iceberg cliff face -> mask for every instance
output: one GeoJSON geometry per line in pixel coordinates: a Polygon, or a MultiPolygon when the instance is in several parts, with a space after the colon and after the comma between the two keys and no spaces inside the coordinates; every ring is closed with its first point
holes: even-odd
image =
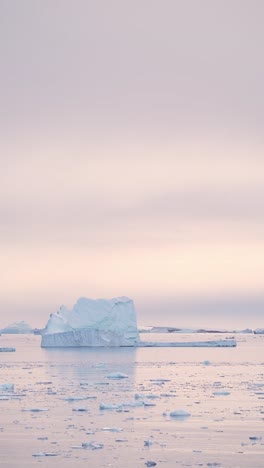
{"type": "Polygon", "coordinates": [[[102,299],[95,300],[84,298],[80,298],[74,306],[72,312],[63,306],[58,312],[51,315],[43,332],[41,346],[44,347],[65,347],[88,346],[136,346],[139,341],[139,336],[137,326],[136,315],[134,305],[132,300],[126,297],[119,297],[110,300],[102,299]]]}

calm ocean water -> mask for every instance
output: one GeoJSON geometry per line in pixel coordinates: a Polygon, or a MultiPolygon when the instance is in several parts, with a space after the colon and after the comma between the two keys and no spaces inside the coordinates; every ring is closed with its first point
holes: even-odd
{"type": "MultiPolygon", "coordinates": [[[[63,467],[87,466],[96,467],[145,467],[148,460],[157,463],[157,467],[194,466],[251,467],[264,467],[264,335],[236,335],[237,348],[192,348],[88,349],[41,349],[40,336],[22,335],[1,335],[0,346],[13,346],[17,350],[13,353],[0,353],[0,384],[14,384],[14,390],[1,390],[0,451],[0,467],[32,466],[63,467]],[[180,418],[170,416],[170,411],[186,411],[190,416],[180,418]],[[116,371],[127,375],[122,379],[112,379],[108,376],[116,371]],[[107,407],[113,405],[113,409],[99,409],[102,404],[107,407]]],[[[141,339],[153,341],[193,341],[224,338],[229,335],[172,335],[144,334],[141,339]]]]}

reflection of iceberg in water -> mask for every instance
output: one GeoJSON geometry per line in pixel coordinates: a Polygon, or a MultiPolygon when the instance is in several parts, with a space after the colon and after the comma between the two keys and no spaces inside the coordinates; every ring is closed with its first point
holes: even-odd
{"type": "Polygon", "coordinates": [[[74,306],[72,312],[63,307],[56,313],[51,315],[47,324],[42,334],[42,347],[56,347],[107,346],[111,347],[130,346],[136,346],[139,340],[135,310],[134,305],[132,300],[126,297],[121,297],[108,300],[102,299],[95,300],[84,298],[80,298],[74,306]]]}
{"type": "MultiPolygon", "coordinates": [[[[124,388],[131,393],[135,392],[135,366],[137,349],[134,347],[93,347],[60,347],[54,347],[43,350],[50,365],[48,369],[49,374],[48,379],[53,382],[53,387],[57,389],[65,389],[66,393],[63,397],[82,396],[97,397],[102,392],[107,394],[106,402],[112,401],[113,395],[112,390],[118,388],[124,388]],[[107,378],[111,373],[119,373],[126,374],[127,378],[118,380],[107,378]]],[[[92,404],[93,400],[86,403],[92,404]]],[[[97,400],[96,407],[98,406],[98,401],[97,400]]]]}

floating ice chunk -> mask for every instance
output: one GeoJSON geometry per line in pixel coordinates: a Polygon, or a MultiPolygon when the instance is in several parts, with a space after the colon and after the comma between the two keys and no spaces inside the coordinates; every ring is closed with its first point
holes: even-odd
{"type": "Polygon", "coordinates": [[[153,445],[153,441],[151,440],[144,440],[144,446],[148,446],[149,447],[153,445]]]}
{"type": "Polygon", "coordinates": [[[0,347],[0,352],[15,352],[16,350],[16,348],[10,347],[0,347]]]}
{"type": "Polygon", "coordinates": [[[214,394],[212,395],[219,396],[226,396],[230,395],[230,392],[226,391],[217,391],[212,393],[214,394]]]}
{"type": "Polygon", "coordinates": [[[0,384],[0,391],[12,391],[13,393],[14,389],[14,384],[10,383],[2,383],[4,384],[0,384]]]}
{"type": "Polygon", "coordinates": [[[264,328],[259,328],[254,330],[254,334],[264,334],[264,328]]]}
{"type": "Polygon", "coordinates": [[[54,456],[58,456],[58,453],[50,452],[38,452],[31,455],[35,457],[54,456]]]}
{"type": "Polygon", "coordinates": [[[99,407],[100,410],[110,410],[121,409],[122,407],[122,405],[118,404],[107,404],[101,403],[99,407]]]}
{"type": "Polygon", "coordinates": [[[70,396],[68,397],[62,398],[62,400],[70,402],[85,400],[90,399],[95,399],[98,397],[92,396],[70,396]]]}
{"type": "Polygon", "coordinates": [[[145,405],[144,401],[138,401],[140,400],[136,401],[126,402],[122,403],[122,407],[138,407],[143,406],[145,405]]]}
{"type": "Polygon", "coordinates": [[[26,408],[22,409],[22,411],[35,412],[42,412],[49,411],[49,409],[47,408],[26,408]]]}
{"type": "Polygon", "coordinates": [[[86,412],[89,410],[85,407],[75,407],[77,408],[72,408],[72,411],[79,412],[86,412]]]}
{"type": "Polygon", "coordinates": [[[148,401],[143,401],[143,405],[146,407],[152,407],[156,406],[156,404],[152,402],[148,401]]]}
{"type": "Polygon", "coordinates": [[[175,410],[170,412],[170,417],[181,419],[184,419],[190,416],[191,416],[191,414],[184,410],[175,410]]]}
{"type": "Polygon", "coordinates": [[[206,360],[202,362],[202,364],[207,366],[212,364],[211,363],[209,360],[206,360]]]}
{"type": "Polygon", "coordinates": [[[36,385],[42,384],[45,385],[51,385],[52,383],[52,381],[40,381],[36,382],[36,385]]]}
{"type": "Polygon", "coordinates": [[[123,430],[122,428],[116,427],[106,427],[102,428],[103,431],[116,432],[122,432],[123,430]]]}
{"type": "Polygon", "coordinates": [[[0,400],[9,400],[9,397],[4,395],[0,395],[0,400]]]}
{"type": "Polygon", "coordinates": [[[157,463],[153,461],[148,461],[144,464],[148,467],[152,467],[157,465],[157,463]]]}
{"type": "Polygon", "coordinates": [[[262,440],[262,437],[260,436],[251,436],[250,435],[249,440],[254,441],[258,441],[262,440]]]}
{"type": "Polygon", "coordinates": [[[156,379],[150,379],[150,382],[164,383],[172,381],[170,380],[172,379],[158,378],[156,379]]]}
{"type": "Polygon", "coordinates": [[[85,443],[87,442],[83,443],[82,444],[82,448],[87,449],[95,450],[98,449],[102,449],[104,446],[104,444],[102,444],[94,442],[85,443]]]}
{"type": "Polygon", "coordinates": [[[107,376],[108,379],[116,379],[116,380],[128,378],[128,375],[120,372],[114,372],[116,373],[112,373],[108,375],[107,376]]]}
{"type": "Polygon", "coordinates": [[[136,393],[134,397],[135,397],[136,400],[141,399],[158,399],[159,397],[158,395],[152,394],[142,394],[136,393]]]}

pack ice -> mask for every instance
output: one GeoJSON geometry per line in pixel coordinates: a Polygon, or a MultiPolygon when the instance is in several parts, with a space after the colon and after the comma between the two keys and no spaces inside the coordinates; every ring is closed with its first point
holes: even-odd
{"type": "Polygon", "coordinates": [[[72,310],[68,310],[65,306],[61,307],[58,312],[51,314],[46,326],[42,333],[41,347],[48,347],[104,346],[136,346],[139,341],[135,309],[133,302],[130,298],[124,297],[118,297],[109,300],[105,299],[96,299],[80,298],[74,306],[72,310]]]}

